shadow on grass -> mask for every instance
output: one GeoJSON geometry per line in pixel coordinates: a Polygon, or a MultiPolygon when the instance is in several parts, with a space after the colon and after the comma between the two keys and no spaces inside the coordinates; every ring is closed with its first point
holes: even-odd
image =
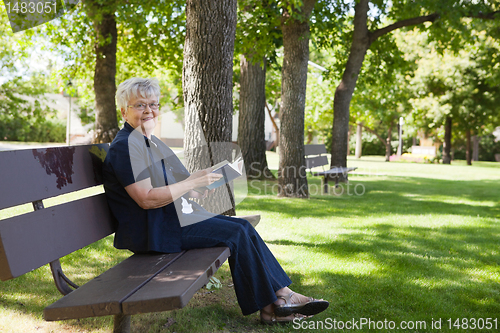
{"type": "MultiPolygon", "coordinates": [[[[454,181],[417,178],[388,177],[382,179],[370,178],[365,181],[351,181],[352,185],[363,184],[365,188],[364,195],[316,196],[309,200],[278,198],[271,195],[247,198],[238,207],[252,211],[277,212],[287,217],[302,217],[325,218],[325,228],[308,235],[301,235],[301,240],[277,239],[267,242],[275,245],[299,247],[304,256],[326,256],[326,262],[319,271],[293,266],[294,273],[289,274],[294,282],[292,288],[298,292],[331,301],[331,308],[314,318],[320,320],[328,317],[344,320],[364,318],[399,321],[437,318],[480,317],[497,317],[500,310],[500,254],[498,247],[500,233],[498,193],[500,181],[454,181]],[[398,226],[388,223],[375,223],[361,226],[354,224],[348,227],[350,233],[336,233],[328,219],[332,217],[355,218],[370,215],[384,218],[392,214],[447,216],[446,226],[426,227],[406,225],[398,226]],[[482,217],[481,222],[469,225],[453,226],[453,216],[468,217],[482,217]],[[318,283],[310,285],[308,275],[314,275],[318,283]],[[350,265],[362,267],[351,270],[350,265]]],[[[61,297],[54,285],[48,269],[44,267],[16,279],[0,283],[0,306],[40,318],[45,307],[61,297]]],[[[82,284],[127,257],[127,252],[113,249],[111,237],[63,259],[63,266],[70,277],[82,284]]],[[[244,332],[256,321],[243,319],[234,304],[229,309],[216,304],[187,310],[181,317],[187,321],[190,316],[199,318],[210,317],[209,326],[211,330],[226,329],[244,332]]],[[[67,322],[70,326],[91,330],[97,327],[110,327],[112,317],[104,317],[67,322]]],[[[144,318],[144,326],[149,327],[156,320],[155,314],[144,318]]],[[[174,328],[179,331],[189,331],[189,324],[178,323],[174,328]]],[[[163,326],[170,314],[161,314],[163,326]]],[[[319,184],[318,178],[310,180],[310,184],[319,184]]],[[[272,331],[289,331],[281,328],[271,328],[272,331]]],[[[250,194],[258,195],[255,188],[250,194]]]]}
{"type": "MultiPolygon", "coordinates": [[[[498,198],[498,188],[500,188],[500,181],[457,181],[404,177],[384,177],[384,179],[372,178],[365,181],[352,181],[348,184],[341,184],[344,188],[343,195],[312,195],[310,200],[299,200],[276,197],[277,182],[263,182],[255,183],[250,188],[249,195],[237,208],[252,210],[256,206],[260,211],[276,212],[296,217],[350,217],[374,215],[406,214],[410,215],[431,214],[444,214],[500,218],[500,204],[498,198]],[[260,195],[266,195],[265,200],[260,195]],[[353,190],[357,186],[357,193],[353,190]]],[[[318,187],[319,179],[308,180],[310,187],[318,187]]]]}
{"type": "Polygon", "coordinates": [[[440,228],[400,227],[384,224],[374,225],[368,232],[365,228],[352,228],[353,233],[336,235],[333,240],[329,237],[314,236],[314,240],[298,242],[285,239],[271,241],[267,243],[283,246],[303,247],[306,254],[312,259],[315,255],[326,257],[321,270],[314,273],[321,286],[301,286],[301,280],[308,278],[300,274],[293,274],[292,279],[298,286],[297,291],[331,300],[333,304],[326,314],[319,315],[317,319],[330,317],[345,321],[354,318],[370,318],[382,321],[386,318],[394,321],[425,319],[430,323],[431,318],[497,318],[500,310],[500,253],[498,249],[498,242],[500,234],[500,225],[480,228],[468,227],[444,227],[440,228]],[[349,269],[349,262],[354,266],[366,262],[365,268],[349,269]]]}

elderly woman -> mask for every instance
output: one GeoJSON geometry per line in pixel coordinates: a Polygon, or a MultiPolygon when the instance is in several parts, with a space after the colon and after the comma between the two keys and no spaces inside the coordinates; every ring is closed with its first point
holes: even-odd
{"type": "Polygon", "coordinates": [[[160,106],[159,102],[160,88],[157,79],[131,78],[120,84],[116,93],[116,99],[125,123],[111,144],[104,165],[104,186],[111,210],[118,222],[114,245],[120,249],[128,249],[136,253],[171,253],[196,248],[226,246],[230,248],[229,263],[238,302],[243,314],[248,315],[259,310],[262,323],[290,322],[295,318],[313,315],[325,310],[330,304],[326,301],[313,299],[293,292],[288,287],[291,281],[254,228],[246,220],[209,213],[190,200],[196,215],[205,217],[200,222],[182,226],[179,221],[179,214],[184,214],[174,207],[182,200],[205,197],[208,193],[201,194],[194,190],[208,185],[219,179],[220,175],[212,173],[210,168],[190,174],[173,152],[160,140],[152,134],[157,122],[160,106]]]}

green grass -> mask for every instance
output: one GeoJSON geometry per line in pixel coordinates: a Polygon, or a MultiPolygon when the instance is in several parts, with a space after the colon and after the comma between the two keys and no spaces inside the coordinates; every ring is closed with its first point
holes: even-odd
{"type": "MultiPolygon", "coordinates": [[[[447,331],[447,318],[495,318],[500,328],[500,163],[479,162],[470,167],[459,161],[451,165],[384,162],[382,156],[348,160],[348,166],[357,166],[359,174],[351,175],[342,195],[327,195],[313,194],[310,199],[277,198],[272,192],[277,183],[251,183],[248,197],[236,207],[239,215],[260,213],[262,217],[258,230],[293,281],[292,289],[304,294],[329,300],[331,304],[328,310],[303,324],[307,331],[334,320],[345,322],[365,318],[374,321],[393,321],[397,325],[403,321],[425,321],[427,327],[423,329],[365,329],[357,331],[384,332],[428,332],[447,331]],[[442,330],[431,329],[432,320],[442,319],[442,330]]],[[[132,316],[132,332],[295,332],[292,325],[285,327],[266,327],[259,325],[257,314],[243,317],[237,305],[227,263],[217,273],[224,286],[213,292],[202,288],[186,308],[176,311],[132,316]]],[[[112,332],[111,318],[96,318],[46,324],[41,317],[43,308],[60,297],[52,282],[49,269],[44,267],[16,279],[0,283],[0,332],[112,332]]],[[[80,284],[125,258],[129,253],[112,248],[112,238],[108,238],[61,260],[68,274],[80,284]]],[[[269,153],[270,168],[277,168],[277,155],[269,153]]],[[[311,189],[319,188],[320,178],[309,177],[311,189]]],[[[453,329],[462,332],[492,332],[497,330],[453,329]]],[[[330,332],[327,327],[317,332],[330,332]]]]}

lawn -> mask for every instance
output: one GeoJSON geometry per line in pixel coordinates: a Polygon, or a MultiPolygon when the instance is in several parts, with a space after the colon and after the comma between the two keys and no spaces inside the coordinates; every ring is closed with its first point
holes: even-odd
{"type": "MultiPolygon", "coordinates": [[[[273,192],[276,182],[254,182],[250,183],[248,197],[236,207],[239,215],[260,213],[262,217],[258,230],[293,281],[291,288],[304,294],[327,299],[332,303],[327,311],[297,325],[281,327],[268,327],[258,324],[258,314],[243,317],[237,305],[227,263],[215,275],[222,281],[222,288],[215,290],[202,289],[185,309],[162,313],[139,315],[132,317],[132,332],[287,332],[299,330],[325,332],[340,328],[361,328],[354,331],[388,332],[497,331],[500,326],[500,163],[479,162],[470,167],[461,162],[448,165],[384,162],[382,157],[367,157],[360,159],[348,159],[348,166],[358,166],[357,174],[349,176],[350,182],[324,196],[319,194],[320,178],[309,177],[311,199],[277,198],[273,192]]],[[[60,297],[52,282],[49,269],[44,267],[19,278],[0,283],[0,332],[112,332],[111,318],[97,318],[51,323],[44,322],[41,317],[43,308],[60,297]]],[[[115,250],[112,246],[112,238],[108,238],[61,260],[68,275],[81,284],[126,257],[128,252],[115,250]]],[[[277,155],[269,152],[268,158],[271,169],[277,167],[277,155]]]]}

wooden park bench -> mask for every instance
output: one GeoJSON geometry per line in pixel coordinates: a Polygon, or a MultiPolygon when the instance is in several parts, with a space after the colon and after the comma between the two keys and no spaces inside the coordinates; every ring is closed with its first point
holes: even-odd
{"type": "Polygon", "coordinates": [[[358,168],[356,167],[334,167],[328,170],[324,170],[324,165],[329,165],[327,156],[326,155],[326,148],[324,144],[312,144],[308,145],[305,145],[304,148],[306,163],[306,168],[310,170],[311,174],[315,176],[322,176],[322,186],[324,189],[324,194],[328,193],[328,180],[335,180],[335,186],[337,187],[339,182],[341,178],[347,180],[348,178],[348,173],[358,168]],[[319,166],[323,167],[323,171],[319,172],[313,172],[312,169],[319,166]]]}
{"type": "MultiPolygon", "coordinates": [[[[83,285],[79,287],[64,275],[59,259],[115,232],[116,223],[109,210],[104,192],[44,209],[44,199],[88,188],[102,184],[102,164],[108,149],[108,144],[9,151],[0,152],[0,187],[2,191],[0,210],[31,202],[35,211],[0,220],[0,279],[4,281],[20,276],[46,264],[50,265],[57,289],[65,296],[44,309],[44,319],[50,321],[114,315],[114,333],[130,332],[130,315],[170,310],[184,307],[198,289],[204,286],[230,255],[229,249],[225,247],[192,250],[169,254],[135,254],[83,285]]],[[[258,223],[260,215],[246,217],[254,226],[258,223]]]]}

